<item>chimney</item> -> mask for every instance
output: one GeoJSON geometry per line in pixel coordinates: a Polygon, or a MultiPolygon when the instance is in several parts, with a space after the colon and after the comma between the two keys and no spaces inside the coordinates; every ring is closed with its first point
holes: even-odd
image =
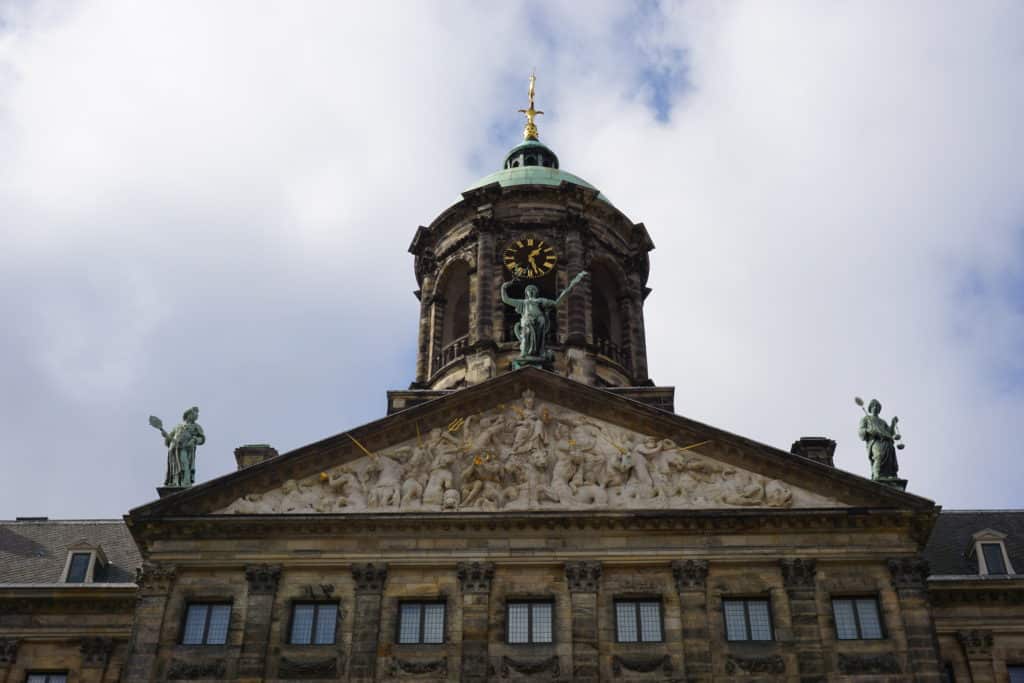
{"type": "Polygon", "coordinates": [[[791,445],[791,453],[805,457],[830,467],[834,467],[833,459],[836,446],[836,442],[826,437],[802,437],[791,445]]]}
{"type": "Polygon", "coordinates": [[[251,445],[244,445],[236,448],[234,452],[239,471],[259,463],[279,455],[276,449],[267,444],[253,444],[251,445]]]}

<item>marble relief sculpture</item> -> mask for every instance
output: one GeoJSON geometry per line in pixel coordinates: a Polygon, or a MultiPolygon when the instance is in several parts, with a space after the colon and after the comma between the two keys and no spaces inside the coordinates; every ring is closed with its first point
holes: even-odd
{"type": "Polygon", "coordinates": [[[723,508],[736,507],[788,508],[794,506],[834,507],[837,503],[819,495],[709,458],[670,440],[639,434],[554,404],[540,402],[528,389],[519,401],[458,420],[416,438],[300,480],[289,480],[276,491],[246,494],[220,512],[240,514],[502,510],[723,508]]]}

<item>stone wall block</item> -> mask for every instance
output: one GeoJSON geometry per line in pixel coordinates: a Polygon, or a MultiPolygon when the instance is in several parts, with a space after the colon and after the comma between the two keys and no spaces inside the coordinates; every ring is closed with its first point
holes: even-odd
{"type": "Polygon", "coordinates": [[[387,565],[382,563],[353,564],[351,570],[355,585],[354,616],[350,663],[350,680],[354,683],[367,683],[375,680],[380,631],[382,592],[387,579],[387,565]]]}
{"type": "Polygon", "coordinates": [[[265,674],[274,599],[281,574],[281,567],[277,565],[260,564],[247,566],[244,570],[248,585],[243,639],[238,670],[240,678],[262,679],[265,674]]]}

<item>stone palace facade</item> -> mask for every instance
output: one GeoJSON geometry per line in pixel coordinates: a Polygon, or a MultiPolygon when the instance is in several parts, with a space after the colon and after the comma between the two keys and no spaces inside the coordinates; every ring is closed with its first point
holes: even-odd
{"type": "Polygon", "coordinates": [[[557,156],[538,140],[531,121],[526,140],[507,154],[503,169],[477,182],[412,240],[420,310],[415,378],[409,389],[389,392],[387,416],[284,454],[264,445],[237,448],[238,472],[166,494],[114,521],[66,521],[26,518],[0,523],[0,683],[199,681],[754,681],[957,681],[978,683],[1024,681],[1024,574],[1024,511],[943,511],[932,501],[833,467],[833,440],[805,436],[786,452],[673,413],[673,388],[656,385],[648,375],[643,316],[652,239],[593,186],[560,168],[557,156]],[[523,361],[523,319],[500,293],[509,279],[508,298],[523,300],[531,283],[546,302],[542,353],[523,361]]]}

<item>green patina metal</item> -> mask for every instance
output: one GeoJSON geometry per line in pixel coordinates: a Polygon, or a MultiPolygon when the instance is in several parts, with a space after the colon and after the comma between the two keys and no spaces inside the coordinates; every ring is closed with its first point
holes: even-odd
{"type": "Polygon", "coordinates": [[[464,190],[468,191],[497,182],[503,187],[526,185],[560,186],[563,181],[600,192],[597,198],[612,206],[610,200],[595,187],[577,176],[559,169],[539,166],[529,166],[506,169],[496,172],[482,178],[464,190]]]}

